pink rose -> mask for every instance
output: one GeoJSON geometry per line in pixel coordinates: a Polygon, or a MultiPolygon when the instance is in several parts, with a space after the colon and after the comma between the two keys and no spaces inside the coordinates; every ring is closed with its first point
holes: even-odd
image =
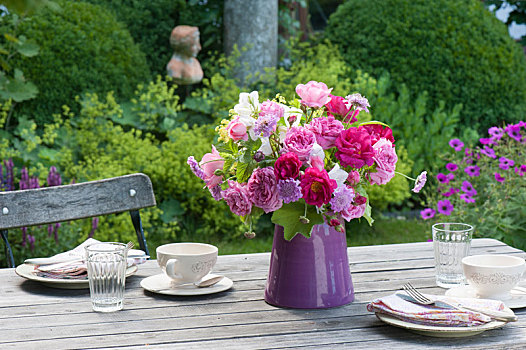
{"type": "Polygon", "coordinates": [[[334,141],[344,129],[343,125],[340,121],[335,119],[332,115],[328,117],[322,117],[314,118],[311,123],[304,126],[315,134],[317,143],[325,150],[334,147],[334,141]]]}
{"type": "Polygon", "coordinates": [[[382,125],[378,124],[370,124],[362,126],[369,132],[371,136],[373,145],[381,138],[385,138],[394,144],[395,141],[392,132],[391,128],[387,127],[384,128],[382,125]]]}
{"type": "Polygon", "coordinates": [[[365,212],[366,206],[366,204],[356,205],[351,204],[347,209],[343,210],[340,214],[347,222],[355,218],[359,218],[363,216],[365,212]]]}
{"type": "Polygon", "coordinates": [[[260,111],[259,116],[266,115],[271,115],[275,116],[279,119],[283,118],[284,114],[285,111],[283,107],[277,103],[269,100],[266,101],[260,104],[260,111]]]}
{"type": "Polygon", "coordinates": [[[374,164],[374,150],[371,141],[371,137],[367,131],[363,126],[352,127],[342,132],[335,141],[335,144],[338,149],[334,156],[341,162],[342,167],[350,166],[359,169],[366,165],[370,166],[374,164]]]}
{"type": "Polygon", "coordinates": [[[306,204],[320,206],[330,202],[332,194],[337,187],[336,180],[330,179],[326,170],[321,170],[311,167],[306,169],[305,173],[302,177],[300,183],[302,194],[306,204]]]}
{"type": "Polygon", "coordinates": [[[353,186],[357,185],[360,181],[360,173],[357,171],[353,170],[348,173],[347,182],[352,186],[353,186]]]}
{"type": "Polygon", "coordinates": [[[375,172],[373,172],[369,173],[369,178],[372,184],[382,185],[386,184],[393,178],[395,174],[394,170],[390,171],[391,170],[386,170],[378,167],[375,172]]]}
{"type": "Polygon", "coordinates": [[[254,170],[247,184],[247,189],[251,202],[265,211],[265,213],[271,212],[281,208],[283,202],[280,198],[277,183],[278,181],[274,173],[274,169],[270,166],[265,168],[258,168],[254,170]]]}
{"type": "Polygon", "coordinates": [[[329,96],[332,89],[328,89],[327,84],[320,82],[310,81],[306,84],[298,84],[296,88],[296,93],[301,97],[301,103],[310,107],[318,108],[324,106],[332,100],[329,96]]]}
{"type": "Polygon", "coordinates": [[[227,189],[222,191],[222,198],[226,201],[230,208],[230,209],[235,215],[242,216],[248,215],[251,211],[252,206],[246,186],[239,183],[235,181],[229,180],[228,182],[229,186],[227,189]]]}
{"type": "Polygon", "coordinates": [[[315,156],[314,156],[310,158],[310,164],[311,166],[316,168],[321,171],[323,168],[324,170],[324,161],[321,157],[315,156]]]}
{"type": "Polygon", "coordinates": [[[344,120],[345,117],[345,123],[353,123],[357,120],[356,116],[357,116],[359,112],[358,110],[354,111],[350,111],[352,106],[347,100],[340,96],[328,95],[331,99],[330,102],[326,104],[327,112],[329,116],[333,116],[340,120],[344,120]]]}
{"type": "Polygon", "coordinates": [[[390,141],[385,138],[380,138],[373,146],[374,152],[374,156],[373,158],[378,168],[380,168],[390,172],[394,172],[398,158],[395,149],[393,145],[390,141]]]}
{"type": "Polygon", "coordinates": [[[220,169],[222,170],[224,165],[224,161],[219,154],[219,153],[213,145],[212,148],[212,153],[208,153],[204,155],[199,165],[204,173],[204,180],[209,190],[222,182],[222,176],[218,176],[214,174],[216,170],[220,169]]]}
{"type": "Polygon", "coordinates": [[[242,122],[241,121],[239,117],[237,117],[231,121],[230,122],[227,127],[227,130],[229,137],[235,141],[242,140],[247,141],[248,139],[247,129],[246,125],[242,122]]]}
{"type": "Polygon", "coordinates": [[[287,133],[283,142],[284,144],[283,149],[287,152],[294,152],[302,162],[306,162],[309,159],[313,146],[316,142],[316,138],[314,133],[303,127],[300,126],[296,127],[291,127],[287,133]]]}
{"type": "Polygon", "coordinates": [[[274,174],[278,180],[284,180],[292,178],[296,178],[299,174],[302,163],[296,154],[292,152],[287,152],[279,157],[276,161],[274,165],[274,174]]]}

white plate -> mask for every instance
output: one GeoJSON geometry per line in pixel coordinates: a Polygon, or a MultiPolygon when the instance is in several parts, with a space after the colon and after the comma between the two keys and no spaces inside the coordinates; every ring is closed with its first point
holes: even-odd
{"type": "MultiPolygon", "coordinates": [[[[478,298],[476,293],[474,289],[469,285],[464,285],[456,287],[447,290],[445,293],[446,296],[457,297],[478,298]]],[[[502,300],[505,305],[511,309],[518,308],[522,308],[526,307],[526,293],[519,292],[515,293],[512,289],[511,298],[504,300],[502,300]]]]}
{"type": "MultiPolygon", "coordinates": [[[[34,269],[35,265],[23,264],[16,267],[15,272],[20,276],[29,280],[37,281],[42,283],[50,287],[64,289],[84,289],[89,288],[89,283],[87,279],[80,280],[70,279],[55,279],[38,276],[35,273],[34,269]]],[[[135,265],[134,265],[127,268],[126,273],[126,277],[128,277],[135,273],[139,268],[135,265]]]]}
{"type": "MultiPolygon", "coordinates": [[[[177,287],[173,287],[171,284],[172,280],[163,273],[148,277],[142,280],[140,284],[143,288],[151,292],[168,295],[187,296],[203,295],[221,292],[230,289],[234,283],[228,277],[224,277],[221,281],[209,287],[199,288],[193,285],[186,285],[177,287]]],[[[204,277],[207,279],[218,275],[210,274],[204,277]]]]}
{"type": "Polygon", "coordinates": [[[397,318],[385,314],[377,313],[375,314],[381,321],[394,326],[406,329],[419,334],[435,337],[466,337],[475,335],[491,329],[500,328],[508,322],[494,321],[478,326],[466,327],[459,326],[455,327],[422,325],[401,320],[397,318]]]}

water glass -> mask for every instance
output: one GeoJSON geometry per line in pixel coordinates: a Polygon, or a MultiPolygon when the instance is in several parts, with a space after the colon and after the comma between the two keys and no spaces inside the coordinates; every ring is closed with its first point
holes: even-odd
{"type": "Polygon", "coordinates": [[[432,226],[433,241],[434,249],[436,277],[436,283],[439,287],[450,288],[465,284],[467,284],[463,273],[462,260],[464,257],[468,256],[472,238],[473,228],[471,225],[460,223],[437,223],[432,226]]]}
{"type": "Polygon", "coordinates": [[[127,256],[128,250],[126,245],[122,243],[109,242],[91,244],[85,247],[90,293],[93,310],[100,312],[114,312],[122,309],[123,305],[125,285],[125,279],[127,264],[127,256]]]}

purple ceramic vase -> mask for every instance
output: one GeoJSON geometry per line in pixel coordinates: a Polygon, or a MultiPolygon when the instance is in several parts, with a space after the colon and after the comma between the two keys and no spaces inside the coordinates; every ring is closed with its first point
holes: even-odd
{"type": "Polygon", "coordinates": [[[327,224],[314,225],[310,239],[298,233],[290,242],[284,239],[283,227],[276,225],[275,230],[268,277],[265,292],[265,301],[273,305],[281,307],[310,309],[335,307],[347,304],[354,300],[354,291],[348,262],[346,238],[345,233],[338,232],[327,224]]]}

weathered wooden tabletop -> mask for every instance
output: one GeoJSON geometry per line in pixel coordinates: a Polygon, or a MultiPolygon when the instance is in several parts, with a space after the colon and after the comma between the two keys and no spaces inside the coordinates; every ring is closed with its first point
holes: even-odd
{"type": "MultiPolygon", "coordinates": [[[[366,304],[373,299],[392,293],[409,281],[426,292],[443,294],[445,290],[435,287],[434,278],[432,243],[422,243],[357,247],[348,249],[356,300],[348,305],[326,310],[298,310],[277,308],[265,303],[263,297],[269,261],[269,254],[255,254],[220,256],[213,272],[224,274],[234,281],[234,287],[228,291],[212,295],[188,297],[166,296],[147,292],[140,287],[140,281],[144,278],[161,272],[154,260],[140,266],[138,272],[126,281],[125,310],[113,313],[96,313],[92,311],[88,290],[65,290],[50,288],[33,281],[26,280],[16,275],[14,269],[0,269],[0,349],[84,349],[115,348],[138,349],[270,349],[281,348],[324,349],[424,349],[445,347],[479,349],[526,349],[526,308],[514,309],[520,321],[468,338],[438,338],[423,336],[385,324],[366,310],[366,304]]],[[[525,257],[525,253],[495,240],[477,239],[473,241],[471,254],[492,253],[509,253],[525,257]]]]}

